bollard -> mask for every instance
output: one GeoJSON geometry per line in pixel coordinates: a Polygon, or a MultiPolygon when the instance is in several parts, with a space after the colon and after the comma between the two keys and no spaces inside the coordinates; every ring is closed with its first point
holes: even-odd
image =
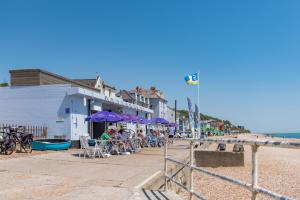
{"type": "Polygon", "coordinates": [[[190,193],[189,196],[190,194],[189,199],[192,200],[193,198],[193,170],[192,168],[194,164],[193,165],[194,159],[194,143],[192,139],[190,142],[190,154],[189,169],[189,189],[190,193]]]}
{"type": "Polygon", "coordinates": [[[167,185],[167,178],[168,174],[167,169],[167,157],[168,159],[167,150],[168,140],[165,136],[165,140],[164,153],[164,176],[165,174],[164,180],[164,184],[165,188],[164,188],[166,192],[168,190],[167,185]]]}
{"type": "Polygon", "coordinates": [[[253,145],[251,146],[252,152],[252,198],[250,199],[255,200],[256,198],[257,192],[255,190],[256,186],[257,188],[258,176],[258,166],[257,153],[258,147],[257,145],[253,145]]]}

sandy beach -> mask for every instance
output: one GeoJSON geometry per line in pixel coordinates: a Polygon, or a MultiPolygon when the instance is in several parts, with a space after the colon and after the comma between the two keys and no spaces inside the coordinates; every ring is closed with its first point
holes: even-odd
{"type": "MultiPolygon", "coordinates": [[[[278,193],[286,195],[295,199],[300,199],[300,151],[297,149],[287,149],[267,147],[260,147],[258,151],[259,173],[259,178],[258,182],[259,186],[272,190],[278,193]]],[[[241,199],[251,199],[251,192],[233,184],[210,177],[201,173],[195,172],[194,181],[194,190],[201,193],[204,197],[215,200],[220,199],[232,200],[241,199]]],[[[229,167],[207,168],[208,170],[236,178],[246,182],[251,183],[251,146],[245,146],[245,167],[229,167]]],[[[238,136],[239,139],[247,139],[270,140],[276,141],[279,140],[283,140],[279,138],[273,138],[255,134],[249,134],[245,135],[243,134],[238,136]]],[[[256,199],[272,199],[263,195],[258,195],[256,199]]],[[[300,139],[283,139],[286,141],[295,141],[300,142],[300,139]]],[[[211,145],[209,149],[216,149],[216,145],[211,145]]],[[[232,149],[234,145],[227,145],[227,149],[232,149]]],[[[187,194],[182,195],[187,199],[187,194]]]]}

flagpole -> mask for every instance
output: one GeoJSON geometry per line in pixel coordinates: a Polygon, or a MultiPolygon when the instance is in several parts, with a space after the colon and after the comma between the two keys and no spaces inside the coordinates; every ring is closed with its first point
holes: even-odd
{"type": "MultiPolygon", "coordinates": [[[[200,75],[199,69],[197,73],[198,79],[198,85],[197,92],[198,90],[197,95],[198,98],[197,99],[199,114],[198,130],[198,137],[200,137],[201,135],[201,116],[200,112],[201,114],[200,109],[200,78],[199,73],[200,75]]],[[[196,138],[198,139],[200,138],[196,138]]]]}

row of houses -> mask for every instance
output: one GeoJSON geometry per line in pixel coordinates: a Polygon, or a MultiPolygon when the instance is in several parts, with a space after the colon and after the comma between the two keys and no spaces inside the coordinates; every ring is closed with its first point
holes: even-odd
{"type": "MultiPolygon", "coordinates": [[[[175,110],[167,106],[168,102],[161,91],[154,87],[147,89],[139,87],[127,90],[123,89],[117,92],[116,88],[105,83],[99,75],[93,79],[71,79],[40,69],[23,69],[21,70],[10,70],[10,82],[9,86],[0,88],[0,122],[11,124],[43,126],[48,128],[48,137],[52,138],[62,136],[73,141],[74,143],[78,143],[80,134],[87,133],[94,138],[98,138],[103,132],[105,128],[104,123],[99,123],[85,122],[85,118],[89,115],[99,111],[110,111],[118,113],[126,113],[147,118],[158,117],[165,118],[174,123],[175,119],[175,110]]],[[[128,124],[129,128],[135,128],[128,124]]]]}

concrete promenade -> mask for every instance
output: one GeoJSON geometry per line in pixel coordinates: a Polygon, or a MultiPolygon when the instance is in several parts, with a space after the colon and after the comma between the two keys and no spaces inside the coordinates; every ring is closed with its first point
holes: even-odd
{"type": "MultiPolygon", "coordinates": [[[[53,152],[46,154],[15,158],[4,160],[0,160],[0,199],[11,200],[25,200],[29,199],[46,200],[60,200],[77,199],[81,200],[98,199],[154,199],[155,195],[153,192],[148,195],[142,189],[143,184],[163,171],[163,148],[144,148],[141,152],[125,156],[113,156],[109,158],[84,159],[78,157],[79,150],[72,150],[61,152],[53,152]]],[[[170,148],[169,154],[180,159],[185,158],[189,150],[177,150],[170,148]]],[[[177,197],[167,194],[163,199],[176,199],[177,197]]],[[[185,145],[178,145],[184,149],[185,145]]]]}

